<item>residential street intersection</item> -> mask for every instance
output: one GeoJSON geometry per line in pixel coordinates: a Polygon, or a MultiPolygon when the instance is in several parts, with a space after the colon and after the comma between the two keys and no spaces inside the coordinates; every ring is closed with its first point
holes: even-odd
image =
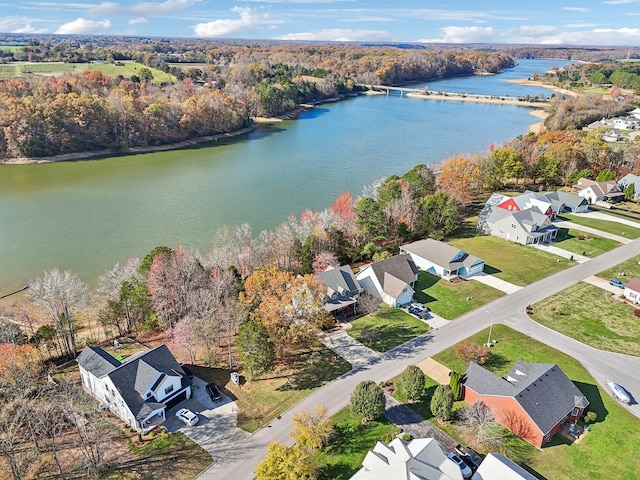
{"type": "MultiPolygon", "coordinates": [[[[288,434],[292,427],[292,416],[294,412],[314,410],[319,403],[327,406],[329,416],[348,404],[351,393],[357,384],[364,380],[383,381],[398,375],[408,366],[432,356],[491,325],[493,315],[494,322],[507,325],[577,359],[602,386],[607,377],[624,386],[637,402],[640,397],[640,380],[636,372],[640,371],[640,358],[597,350],[536,323],[523,314],[526,306],[537,302],[599,272],[640,254],[640,238],[617,248],[600,256],[562,271],[494,301],[447,324],[412,340],[382,355],[369,364],[353,370],[308,396],[283,415],[252,435],[200,475],[199,480],[230,478],[235,480],[254,479],[253,471],[266,454],[267,445],[274,440],[289,445],[293,443],[288,434]]],[[[636,403],[626,408],[640,418],[640,404],[636,403]]]]}

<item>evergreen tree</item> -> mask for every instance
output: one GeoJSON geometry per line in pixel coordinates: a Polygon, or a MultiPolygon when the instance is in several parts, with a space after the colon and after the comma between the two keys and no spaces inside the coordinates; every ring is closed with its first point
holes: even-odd
{"type": "Polygon", "coordinates": [[[270,341],[265,325],[251,321],[240,327],[236,342],[240,352],[240,357],[244,367],[248,370],[250,380],[254,379],[258,375],[271,371],[274,365],[275,359],[275,351],[274,344],[270,341]]]}
{"type": "Polygon", "coordinates": [[[421,369],[415,365],[409,365],[401,375],[398,384],[398,389],[405,395],[407,399],[413,401],[418,400],[423,396],[425,387],[425,376],[421,369]]]}
{"type": "Polygon", "coordinates": [[[432,414],[439,420],[444,422],[450,420],[452,417],[452,412],[454,399],[450,385],[439,385],[436,390],[431,400],[430,407],[432,414]]]}
{"type": "Polygon", "coordinates": [[[381,387],[371,380],[361,382],[357,385],[351,396],[350,402],[352,411],[356,414],[363,417],[363,420],[374,420],[380,417],[383,413],[385,409],[385,396],[381,387]]]}

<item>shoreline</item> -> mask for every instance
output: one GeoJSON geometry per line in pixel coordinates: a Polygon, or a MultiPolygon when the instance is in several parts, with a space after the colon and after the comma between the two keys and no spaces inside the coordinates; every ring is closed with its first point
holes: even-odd
{"type": "Polygon", "coordinates": [[[540,108],[546,106],[546,103],[540,102],[520,100],[514,97],[498,96],[493,97],[487,96],[478,96],[471,94],[452,94],[454,93],[443,94],[435,92],[431,92],[426,94],[416,93],[410,93],[406,94],[407,97],[428,100],[452,101],[478,103],[516,106],[531,107],[536,107],[540,108]]]}
{"type": "Polygon", "coordinates": [[[577,97],[579,94],[575,92],[552,85],[546,84],[540,81],[525,79],[506,79],[505,82],[520,84],[520,85],[535,86],[543,88],[559,93],[574,97],[577,97]]]}

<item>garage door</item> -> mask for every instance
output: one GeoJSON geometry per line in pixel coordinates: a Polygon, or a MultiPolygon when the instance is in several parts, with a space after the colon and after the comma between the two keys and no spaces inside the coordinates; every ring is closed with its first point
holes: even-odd
{"type": "Polygon", "coordinates": [[[179,403],[185,400],[186,400],[187,396],[186,391],[184,391],[179,394],[170,400],[163,403],[167,404],[166,405],[166,409],[168,410],[175,406],[179,403]]]}

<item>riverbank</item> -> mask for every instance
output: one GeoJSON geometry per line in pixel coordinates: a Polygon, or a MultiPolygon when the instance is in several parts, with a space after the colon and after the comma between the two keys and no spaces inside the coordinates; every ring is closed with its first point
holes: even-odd
{"type": "Polygon", "coordinates": [[[521,100],[517,98],[505,96],[489,96],[469,94],[447,93],[429,92],[427,93],[407,93],[407,97],[429,100],[448,101],[466,102],[486,104],[493,104],[517,106],[542,108],[546,106],[546,103],[533,101],[521,100]]]}
{"type": "Polygon", "coordinates": [[[83,160],[97,157],[126,155],[157,152],[182,149],[196,145],[214,142],[219,140],[231,138],[246,134],[254,130],[257,126],[253,125],[248,127],[231,132],[201,137],[175,143],[163,145],[140,147],[135,147],[123,149],[106,149],[89,152],[78,152],[45,157],[23,157],[7,159],[0,164],[9,165],[19,165],[83,160]]]}
{"type": "Polygon", "coordinates": [[[528,131],[529,132],[536,134],[540,133],[544,128],[544,121],[550,114],[545,110],[534,110],[529,113],[543,121],[530,125],[528,131]]]}
{"type": "Polygon", "coordinates": [[[570,90],[565,89],[538,81],[527,79],[506,79],[505,82],[520,84],[520,85],[535,86],[548,89],[555,92],[574,97],[577,97],[579,94],[570,90]]]}

